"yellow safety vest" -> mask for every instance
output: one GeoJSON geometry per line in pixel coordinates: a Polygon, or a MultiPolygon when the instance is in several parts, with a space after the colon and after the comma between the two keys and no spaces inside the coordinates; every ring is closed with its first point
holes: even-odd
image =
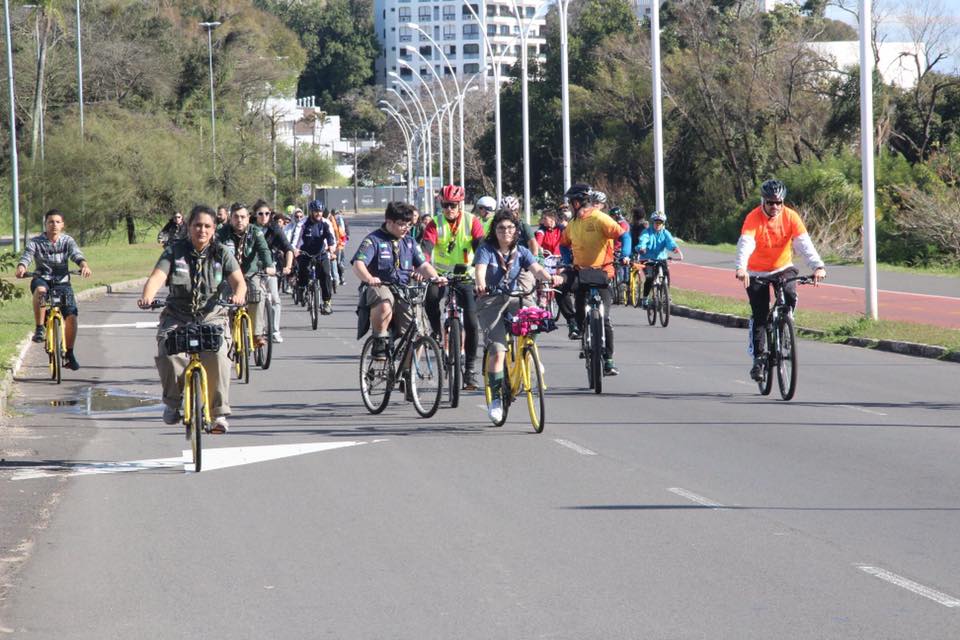
{"type": "Polygon", "coordinates": [[[466,264],[471,272],[474,255],[472,245],[473,239],[471,233],[473,218],[472,214],[463,212],[456,234],[450,229],[450,224],[443,215],[438,216],[437,225],[437,240],[433,250],[433,265],[442,270],[452,271],[456,265],[466,264]]]}

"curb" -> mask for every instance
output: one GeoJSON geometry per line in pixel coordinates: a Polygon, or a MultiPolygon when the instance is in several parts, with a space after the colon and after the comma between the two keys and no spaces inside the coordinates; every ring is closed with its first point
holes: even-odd
{"type": "MultiPolygon", "coordinates": [[[[838,343],[850,346],[880,350],[905,355],[960,363],[960,352],[952,352],[944,347],[917,343],[888,340],[881,340],[858,337],[848,337],[838,343]]],[[[748,328],[750,319],[730,314],[711,312],[679,305],[671,304],[671,313],[677,316],[709,322],[732,328],[748,328]]],[[[826,336],[826,332],[818,330],[796,327],[799,335],[822,339],[826,336]]]]}
{"type": "MultiPolygon", "coordinates": [[[[31,339],[33,332],[28,332],[18,346],[19,350],[17,356],[9,367],[4,369],[2,380],[0,380],[0,415],[5,413],[14,382],[14,378],[19,371],[30,347],[33,343],[31,339]]],[[[138,279],[126,281],[95,287],[75,293],[76,300],[91,300],[106,294],[133,291],[141,288],[146,281],[146,277],[138,279]]]]}

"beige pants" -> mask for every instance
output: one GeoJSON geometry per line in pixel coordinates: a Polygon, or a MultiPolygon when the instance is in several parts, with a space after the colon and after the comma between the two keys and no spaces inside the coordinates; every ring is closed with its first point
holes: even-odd
{"type": "MultiPolygon", "coordinates": [[[[226,328],[226,320],[220,316],[207,320],[225,326],[224,339],[218,352],[200,353],[200,359],[207,373],[208,401],[213,417],[230,415],[231,411],[229,404],[229,387],[232,365],[227,355],[229,339],[229,332],[226,328]]],[[[166,406],[179,409],[182,404],[183,375],[190,358],[188,354],[167,355],[165,348],[165,332],[184,323],[173,317],[162,313],[157,334],[158,346],[158,353],[155,361],[163,390],[163,401],[166,406]]]]}
{"type": "Polygon", "coordinates": [[[391,325],[395,328],[397,336],[402,335],[411,321],[413,321],[413,314],[409,305],[404,301],[396,298],[388,286],[384,285],[366,287],[364,296],[364,304],[371,307],[386,302],[390,304],[392,308],[392,318],[391,325]]]}

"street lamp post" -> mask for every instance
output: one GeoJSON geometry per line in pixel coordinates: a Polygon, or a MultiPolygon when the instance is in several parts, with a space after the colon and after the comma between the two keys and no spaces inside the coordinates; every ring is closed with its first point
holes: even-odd
{"type": "Polygon", "coordinates": [[[77,56],[78,95],[80,133],[82,142],[84,134],[84,111],[83,88],[82,52],[81,39],[81,23],[80,0],[76,0],[76,12],[77,56]]]}
{"type": "MultiPolygon", "coordinates": [[[[417,150],[418,157],[417,161],[418,172],[421,178],[427,179],[427,169],[425,155],[427,141],[424,129],[422,125],[416,127],[416,133],[419,139],[417,150]]],[[[406,112],[408,117],[406,121],[410,123],[411,129],[415,128],[413,124],[419,122],[419,118],[414,116],[409,106],[400,93],[391,86],[387,91],[394,93],[406,112]]]]}
{"type": "Polygon", "coordinates": [[[389,102],[382,101],[380,102],[386,105],[379,108],[383,112],[396,122],[403,136],[405,144],[407,171],[407,201],[412,201],[412,153],[411,134],[408,133],[407,124],[403,121],[402,117],[389,102]]]}
{"type": "Polygon", "coordinates": [[[651,9],[651,40],[653,91],[652,100],[653,106],[654,128],[655,196],[656,210],[666,214],[664,187],[663,140],[662,131],[662,95],[659,16],[660,8],[660,0],[654,0],[651,9]]]}
{"type": "MultiPolygon", "coordinates": [[[[439,156],[439,164],[440,182],[444,185],[443,158],[444,154],[442,125],[443,119],[439,117],[438,122],[439,156]]],[[[454,134],[453,130],[452,111],[451,111],[448,121],[449,136],[450,140],[449,161],[450,164],[449,169],[450,183],[454,182],[452,158],[453,158],[453,138],[454,134]]],[[[432,93],[426,86],[424,78],[407,62],[402,59],[398,61],[400,65],[409,68],[417,77],[431,95],[431,101],[434,97],[432,93]]],[[[432,65],[431,61],[427,60],[418,50],[408,46],[404,48],[409,51],[413,51],[425,62],[432,73],[436,76],[436,72],[432,65]]],[[[440,87],[443,93],[444,99],[444,108],[449,107],[450,103],[445,90],[441,82],[440,87]]],[[[436,108],[435,100],[434,104],[436,108]]]]}
{"type": "Polygon", "coordinates": [[[426,196],[429,191],[430,203],[428,209],[431,214],[436,213],[434,200],[432,195],[433,191],[432,142],[431,120],[427,118],[426,111],[419,97],[409,84],[405,81],[396,72],[390,71],[389,75],[394,78],[413,100],[418,109],[421,120],[426,131],[427,141],[425,152],[426,152],[426,176],[429,182],[429,189],[425,189],[425,207],[426,205],[426,196]]]}
{"type": "Polygon", "coordinates": [[[210,88],[211,122],[212,160],[212,172],[215,177],[216,173],[216,148],[215,125],[215,106],[213,76],[212,59],[212,29],[220,25],[220,21],[212,21],[208,22],[200,22],[199,26],[206,28],[208,36],[208,59],[210,88]]]}
{"type": "MultiPolygon", "coordinates": [[[[430,100],[434,107],[435,115],[441,116],[443,112],[440,108],[436,100],[433,92],[429,87],[419,72],[411,65],[403,60],[398,60],[398,64],[406,67],[410,69],[412,73],[416,76],[425,90],[430,100]]],[[[443,184],[443,149],[442,126],[442,117],[437,117],[438,126],[440,183],[443,184]]],[[[428,119],[432,122],[433,118],[428,119]]]]}
{"type": "Polygon", "coordinates": [[[872,22],[872,8],[870,0],[860,0],[860,63],[861,101],[860,105],[861,129],[861,153],[863,208],[863,256],[865,267],[865,314],[872,320],[878,320],[878,300],[876,262],[875,184],[874,171],[873,105],[872,86],[873,81],[872,22]]]}
{"type": "Polygon", "coordinates": [[[12,50],[12,37],[10,23],[9,0],[4,0],[4,18],[6,41],[7,76],[10,135],[11,190],[13,221],[13,240],[14,252],[19,253],[21,248],[20,243],[19,179],[15,109],[15,101],[12,50]]]}
{"type": "Polygon", "coordinates": [[[568,18],[569,0],[558,0],[558,4],[560,27],[560,54],[561,76],[562,126],[563,150],[563,177],[564,193],[568,190],[572,183],[572,172],[570,127],[568,53],[569,46],[568,35],[568,18]]]}

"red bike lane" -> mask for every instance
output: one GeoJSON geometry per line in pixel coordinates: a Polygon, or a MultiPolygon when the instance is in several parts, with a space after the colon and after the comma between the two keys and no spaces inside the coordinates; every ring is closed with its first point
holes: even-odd
{"type": "MultiPolygon", "coordinates": [[[[879,318],[886,320],[921,323],[956,329],[960,329],[960,298],[880,290],[878,294],[879,318]]],[[[682,262],[672,262],[670,268],[672,285],[679,288],[746,300],[746,294],[741,283],[735,279],[733,269],[703,266],[682,262]]],[[[865,310],[865,293],[863,288],[824,283],[817,287],[811,286],[798,286],[799,307],[823,311],[849,313],[863,315],[865,310]]]]}

